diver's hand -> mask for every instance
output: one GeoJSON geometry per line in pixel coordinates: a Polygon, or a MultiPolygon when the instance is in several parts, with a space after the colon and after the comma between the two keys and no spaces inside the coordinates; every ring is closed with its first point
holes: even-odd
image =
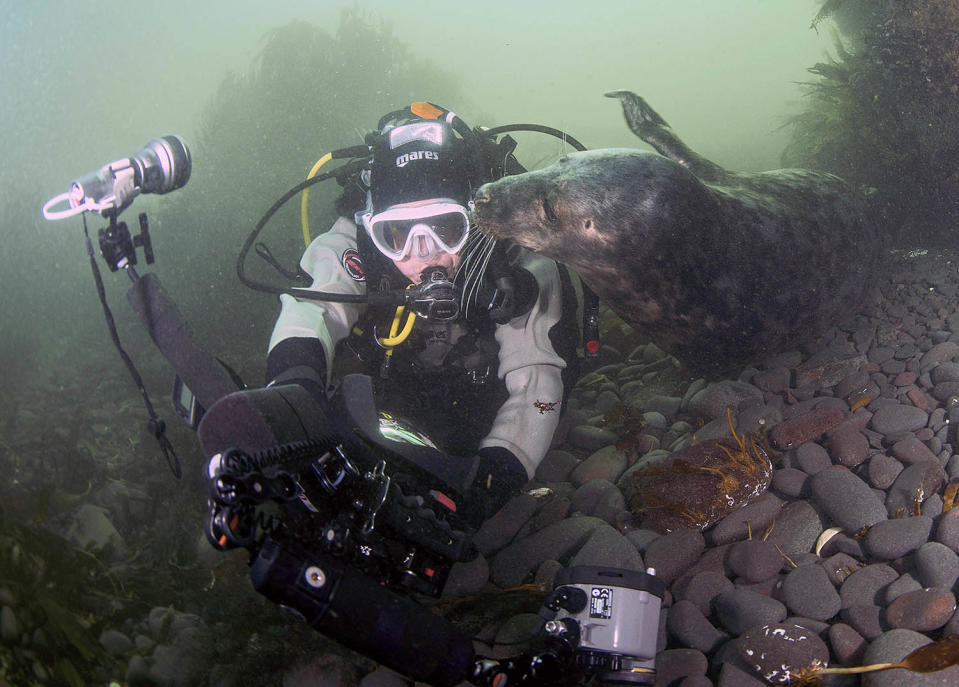
{"type": "Polygon", "coordinates": [[[478,527],[502,508],[530,479],[524,467],[512,452],[502,447],[485,447],[480,449],[476,458],[476,472],[466,490],[466,499],[462,513],[465,520],[474,527],[478,527]]]}

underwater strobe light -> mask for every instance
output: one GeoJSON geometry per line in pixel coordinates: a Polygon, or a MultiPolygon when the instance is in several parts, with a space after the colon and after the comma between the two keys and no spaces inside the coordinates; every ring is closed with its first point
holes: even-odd
{"type": "Polygon", "coordinates": [[[591,673],[597,673],[603,685],[650,685],[655,683],[655,667],[660,611],[665,585],[652,568],[644,572],[597,566],[577,566],[560,570],[555,577],[553,594],[558,612],[556,618],[546,623],[544,628],[547,634],[574,647],[574,660],[578,666],[591,673]]]}
{"type": "Polygon", "coordinates": [[[108,164],[73,181],[70,190],[51,199],[43,206],[44,217],[49,220],[61,219],[89,211],[99,214],[117,214],[130,205],[135,197],[142,193],[164,194],[182,187],[189,181],[192,168],[190,152],[181,138],[173,134],[148,141],[146,146],[129,158],[124,158],[108,164]],[[67,203],[69,207],[62,209],[55,209],[61,203],[67,203]]]}

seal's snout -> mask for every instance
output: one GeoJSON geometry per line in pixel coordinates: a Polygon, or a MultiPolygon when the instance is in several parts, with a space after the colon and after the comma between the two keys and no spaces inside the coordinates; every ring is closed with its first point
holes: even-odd
{"type": "Polygon", "coordinates": [[[474,203],[479,204],[488,203],[490,199],[489,194],[487,189],[489,185],[482,185],[476,192],[473,199],[474,203]]]}

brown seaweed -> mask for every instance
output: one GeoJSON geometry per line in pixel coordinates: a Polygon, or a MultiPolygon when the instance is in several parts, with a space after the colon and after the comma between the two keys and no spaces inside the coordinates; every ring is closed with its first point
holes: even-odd
{"type": "Polygon", "coordinates": [[[731,413],[727,408],[727,416],[732,436],[697,443],[673,454],[666,464],[649,467],[635,472],[628,500],[632,512],[643,516],[645,525],[664,531],[679,529],[704,529],[729,513],[755,499],[768,488],[772,474],[772,464],[764,434],[760,432],[739,436],[733,427],[731,413]]]}

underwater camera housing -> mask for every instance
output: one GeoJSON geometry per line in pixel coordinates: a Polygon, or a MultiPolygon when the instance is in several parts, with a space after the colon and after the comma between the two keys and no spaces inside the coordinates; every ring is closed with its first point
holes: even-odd
{"type": "Polygon", "coordinates": [[[572,650],[575,664],[586,672],[599,673],[600,682],[607,685],[646,685],[655,683],[655,661],[661,604],[666,585],[656,577],[653,568],[643,572],[597,566],[578,566],[559,570],[554,581],[555,589],[544,607],[557,613],[557,617],[547,622],[544,628],[548,636],[567,645],[572,650]]]}

